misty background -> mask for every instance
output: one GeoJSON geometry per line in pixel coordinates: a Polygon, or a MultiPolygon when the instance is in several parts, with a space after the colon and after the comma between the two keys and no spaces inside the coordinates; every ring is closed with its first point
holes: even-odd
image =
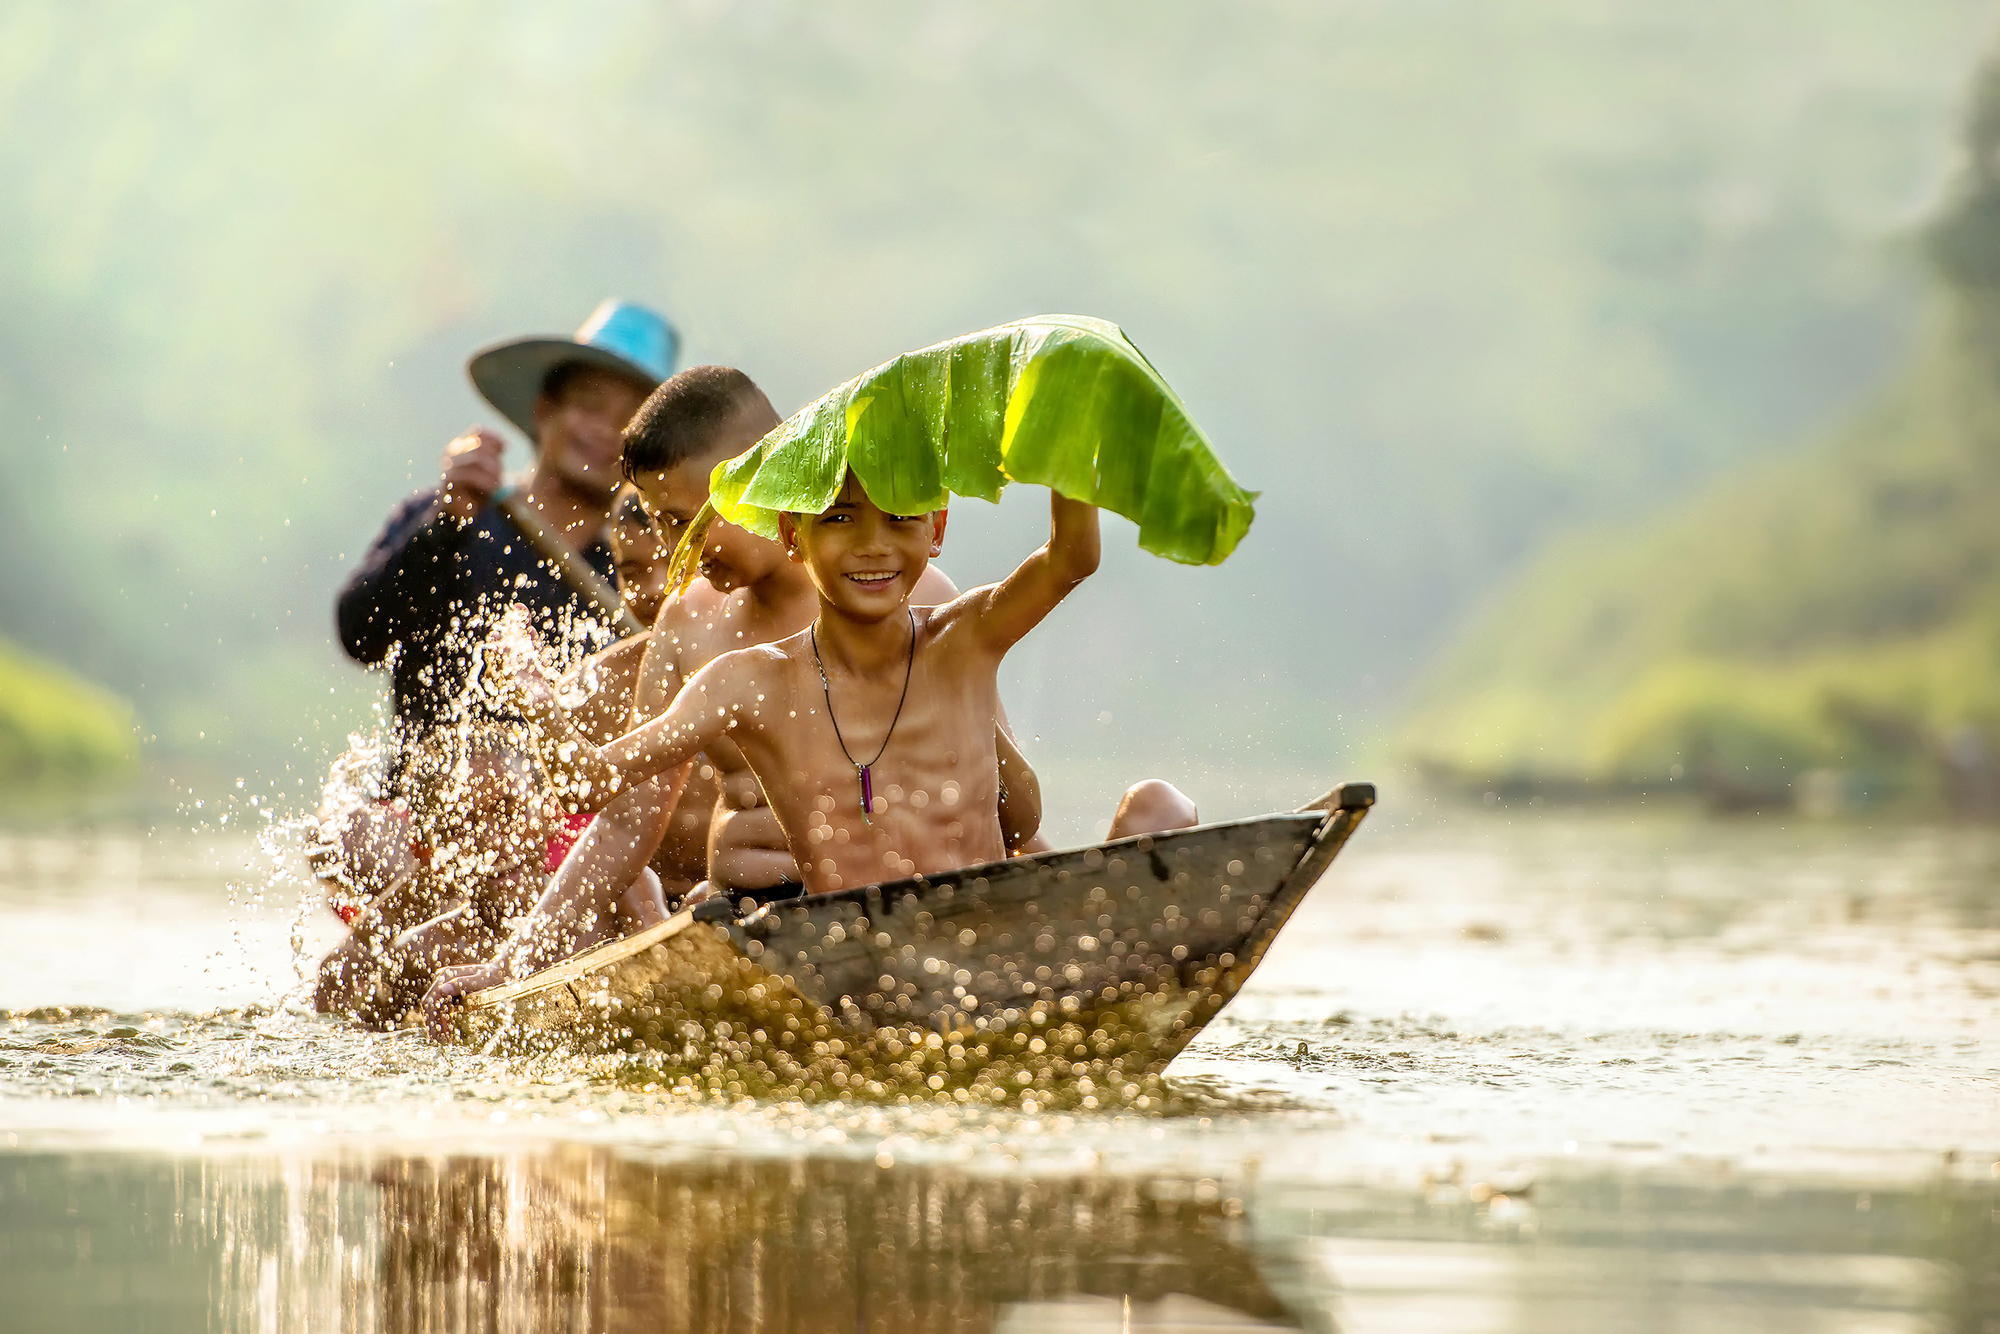
{"type": "MultiPolygon", "coordinates": [[[[331,596],[396,500],[432,478],[445,440],[473,422],[499,424],[463,378],[465,356],[495,338],[568,331],[606,295],[653,304],[683,331],[683,360],[743,367],[784,412],[896,352],[1035,312],[1084,312],[1118,321],[1176,388],[1239,480],[1262,494],[1253,532],[1227,565],[1196,571],[1146,557],[1111,519],[1104,570],[1009,661],[1006,702],[1056,801],[1102,804],[1142,770],[1176,779],[1215,815],[1266,803],[1265,778],[1317,784],[1410,762],[1478,769],[1456,740],[1487,735],[1486,768],[1511,771],[1539,734],[1488,727],[1477,637],[1505,637],[1523,572],[1581,533],[1624,533],[1835,430],[1917,356],[1935,285],[1921,238],[1948,193],[1991,6],[1966,0],[1647,4],[1586,0],[1281,0],[1239,5],[718,4],[205,3],[166,7],[18,0],[0,13],[0,558],[0,773],[41,784],[309,788],[382,691],[334,642],[331,596]]],[[[998,576],[1043,537],[1039,495],[957,506],[943,564],[962,585],[998,576]]],[[[1599,597],[1642,621],[1680,564],[1642,568],[1599,597]]],[[[1561,677],[1529,664],[1518,699],[1566,699],[1561,677]]]]}

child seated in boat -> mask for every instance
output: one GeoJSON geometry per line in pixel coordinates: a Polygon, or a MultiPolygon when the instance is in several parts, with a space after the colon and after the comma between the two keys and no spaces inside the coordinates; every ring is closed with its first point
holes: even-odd
{"type": "MultiPolygon", "coordinates": [[[[1053,493],[1051,538],[1006,578],[933,607],[912,606],[910,592],[941,548],[947,512],[898,516],[879,509],[850,474],[832,505],[821,515],[785,515],[780,530],[788,558],[804,567],[818,596],[818,617],[803,631],[775,642],[725,653],[694,674],[663,715],[602,748],[581,745],[535,661],[514,664],[528,710],[569,741],[543,747],[578,801],[591,806],[656,777],[682,771],[704,749],[726,738],[738,748],[763,789],[809,893],[958,869],[1008,855],[999,820],[995,736],[999,711],[997,672],[1003,656],[1098,566],[1099,542],[1096,510],[1053,493]]],[[[1191,823],[1188,817],[1113,826],[1113,839],[1191,823]]]]}
{"type": "MultiPolygon", "coordinates": [[[[708,749],[670,813],[660,783],[624,787],[614,801],[581,803],[599,810],[571,855],[561,863],[534,912],[490,964],[445,970],[434,989],[439,1004],[555,962],[606,937],[613,927],[612,905],[649,861],[671,894],[689,890],[750,895],[782,891],[799,877],[785,834],[766,803],[763,789],[734,746],[723,741],[708,749]],[[715,785],[706,789],[702,772],[713,766],[715,785]],[[705,833],[705,842],[682,834],[689,827],[705,833]]],[[[820,606],[810,575],[788,557],[782,544],[717,521],[709,528],[700,551],[703,576],[667,604],[655,621],[632,694],[632,719],[608,736],[582,728],[594,746],[664,713],[689,680],[716,658],[737,649],[788,638],[810,626],[820,606]]],[[[708,501],[714,467],[752,446],[781,420],[755,382],[734,367],[703,366],[681,371],[657,389],[625,431],[623,466],[656,523],[666,533],[684,529],[708,501]]],[[[1036,850],[1040,810],[1039,783],[1002,725],[996,729],[1002,830],[1012,850],[1036,850]]],[[[921,605],[949,601],[958,591],[934,563],[912,585],[911,599],[921,605]]],[[[1165,784],[1141,784],[1125,796],[1133,811],[1186,800],[1165,784]]],[[[494,654],[489,667],[509,660],[494,654]]]]}
{"type": "Polygon", "coordinates": [[[586,658],[571,674],[562,695],[585,692],[582,702],[570,710],[583,732],[605,742],[628,731],[634,688],[647,647],[653,637],[653,626],[666,599],[668,563],[679,531],[658,532],[638,493],[627,486],[613,506],[609,543],[614,557],[614,577],[623,605],[644,628],[586,658]]]}
{"type": "MultiPolygon", "coordinates": [[[[650,514],[638,491],[627,486],[613,506],[610,542],[614,557],[614,574],[623,604],[647,628],[622,639],[586,659],[566,679],[558,695],[571,703],[570,717],[587,737],[599,745],[617,738],[650,713],[633,718],[635,702],[644,695],[645,666],[656,654],[662,608],[666,605],[669,558],[683,526],[668,516],[650,514]]],[[[698,764],[681,802],[646,859],[671,897],[679,898],[707,873],[712,819],[718,787],[715,771],[706,762],[698,764]]],[[[594,816],[575,812],[552,841],[548,869],[555,871],[580,839],[594,816]]]]}
{"type": "MultiPolygon", "coordinates": [[[[757,781],[726,742],[704,755],[661,835],[659,806],[649,791],[630,791],[600,812],[598,834],[580,845],[577,865],[562,872],[570,883],[603,893],[625,883],[648,856],[674,894],[706,879],[716,889],[753,892],[796,879],[794,861],[757,781]]],[[[817,596],[807,572],[787,558],[782,545],[718,521],[709,526],[700,554],[702,576],[657,614],[628,692],[630,714],[606,730],[600,714],[571,713],[593,743],[602,744],[664,712],[685,681],[724,652],[788,637],[807,626],[819,609],[817,596]]],[[[780,418],[752,379],[732,367],[700,366],[677,373],[656,390],[625,430],[623,468],[657,526],[675,538],[705,506],[713,468],[756,443],[780,418]]],[[[996,735],[1003,786],[1000,817],[1011,848],[1033,847],[1041,813],[1037,778],[1003,727],[996,735]]],[[[946,601],[958,590],[934,564],[912,590],[919,605],[946,601]]]]}
{"type": "MultiPolygon", "coordinates": [[[[426,851],[393,884],[366,904],[353,920],[351,932],[320,962],[313,1000],[319,1012],[341,1014],[373,1027],[390,1027],[419,1001],[437,969],[487,957],[505,939],[513,918],[529,909],[541,889],[548,839],[559,824],[560,810],[533,760],[495,724],[472,724],[433,730],[412,746],[408,773],[413,830],[426,851]]],[[[623,909],[639,923],[658,919],[648,903],[623,909]]]]}
{"type": "MultiPolygon", "coordinates": [[[[719,521],[707,525],[697,561],[701,573],[661,614],[634,689],[631,718],[619,734],[662,714],[688,679],[725,652],[788,637],[809,625],[819,606],[809,577],[777,543],[719,521]]],[[[683,532],[709,501],[709,481],[715,467],[750,447],[781,422],[767,397],[750,377],[731,367],[699,366],[680,372],[659,387],[625,429],[623,468],[658,524],[683,532]]],[[[676,829],[700,807],[708,828],[705,867],[692,877],[720,889],[754,892],[797,877],[790,853],[759,784],[727,741],[706,752],[696,774],[713,765],[716,787],[690,785],[675,807],[672,823],[676,829]]],[[[1033,773],[1003,730],[997,738],[1007,790],[1001,817],[1011,841],[1032,840],[1040,819],[1039,792],[1033,773]]],[[[650,832],[632,797],[649,806],[652,793],[640,792],[607,807],[602,815],[614,828],[605,850],[620,845],[619,831],[636,845],[650,832]]],[[[930,567],[910,594],[921,605],[955,597],[957,589],[937,566],[930,567]]],[[[629,856],[593,858],[589,868],[608,885],[629,868],[629,856]]]]}

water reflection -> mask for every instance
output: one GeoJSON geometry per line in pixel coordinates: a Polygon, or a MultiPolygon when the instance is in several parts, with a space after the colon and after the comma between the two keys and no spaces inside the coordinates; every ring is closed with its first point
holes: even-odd
{"type": "Polygon", "coordinates": [[[149,1327],[196,1328],[207,1310],[216,1328],[333,1329],[403,1334],[451,1330],[839,1330],[906,1331],[1164,1328],[1304,1328],[1266,1284],[1248,1248],[1241,1206],[1209,1181],[989,1175],[950,1168],[829,1159],[649,1164],[595,1148],[561,1147],[492,1156],[180,1161],[27,1155],[0,1158],[0,1198],[10,1198],[0,1258],[0,1288],[25,1293],[31,1327],[124,1329],[143,1310],[149,1327]],[[126,1295],[125,1304],[100,1300],[107,1279],[126,1295]]]}
{"type": "Polygon", "coordinates": [[[0,1288],[9,1330],[332,1330],[398,1334],[469,1330],[956,1331],[1245,1328],[1599,1331],[1607,1328],[1988,1331],[2000,1317],[2000,1190],[1967,1172],[1899,1186],[1792,1182],[1685,1171],[1669,1177],[1578,1170],[1482,1181],[1451,1171],[1402,1188],[1269,1181],[1240,1190],[1192,1177],[1018,1174],[835,1158],[648,1161],[602,1146],[553,1145],[492,1154],[167,1157],[108,1152],[0,1154],[0,1288]]]}
{"type": "Polygon", "coordinates": [[[124,858],[114,837],[92,845],[0,839],[0,1330],[856,1329],[1230,1328],[1256,1322],[1306,1328],[1450,1330],[2000,1330],[1994,998],[2000,994],[2000,831],[1525,821],[1458,823],[1370,840],[1288,928],[1252,986],[1174,1069],[1177,1082],[1205,1081],[1223,1100],[1192,1115],[1022,1117],[999,1109],[712,1103],[671,1099],[593,1067],[525,1067],[268,1008],[295,979],[293,932],[338,928],[321,908],[298,917],[288,896],[232,897],[208,852],[124,858]],[[324,1124],[357,1149],[280,1150],[324,1124]],[[943,1166],[1004,1160],[1037,1168],[1016,1178],[943,1166]],[[746,1163],[749,1148],[810,1159],[746,1163]],[[865,1159],[880,1142],[897,1148],[890,1168],[865,1159]],[[115,1150],[171,1144],[180,1157],[115,1150]],[[1243,1184],[1208,1188],[1179,1170],[1243,1184]],[[1861,1171],[1899,1184],[1842,1184],[1861,1171]]]}

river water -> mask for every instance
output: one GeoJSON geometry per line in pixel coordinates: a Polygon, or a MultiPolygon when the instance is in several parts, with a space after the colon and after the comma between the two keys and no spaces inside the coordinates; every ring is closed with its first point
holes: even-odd
{"type": "Polygon", "coordinates": [[[666,1093],[601,1071],[440,1051],[416,1036],[358,1034],[301,1012],[299,970],[338,928],[246,839],[158,832],[0,836],[0,1330],[831,1330],[1994,1331],[2000,1318],[2000,835],[1988,830],[1493,815],[1367,824],[1290,925],[1247,991],[1175,1066],[1168,1105],[1042,1114],[938,1105],[726,1104],[666,1093]]]}

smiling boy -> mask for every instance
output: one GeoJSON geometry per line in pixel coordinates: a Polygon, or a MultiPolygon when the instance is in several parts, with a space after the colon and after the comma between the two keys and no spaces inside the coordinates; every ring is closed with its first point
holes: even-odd
{"type": "MultiPolygon", "coordinates": [[[[710,524],[699,554],[700,578],[663,612],[633,695],[632,728],[661,715],[696,671],[726,652],[791,636],[809,624],[819,609],[812,581],[778,544],[722,521],[710,524]]],[[[708,478],[716,465],[756,443],[781,421],[768,399],[749,377],[732,368],[709,366],[684,371],[657,390],[626,431],[625,469],[658,523],[681,532],[708,501],[708,478]]],[[[761,787],[726,737],[709,754],[720,774],[721,790],[709,832],[708,879],[718,891],[760,890],[797,878],[794,861],[761,787]]],[[[996,742],[1006,799],[1002,816],[1011,845],[1024,846],[1035,838],[1040,819],[1039,785],[1003,726],[996,742]]],[[[923,606],[947,601],[959,591],[941,569],[923,570],[911,594],[923,606]]]]}
{"type": "MultiPolygon", "coordinates": [[[[622,900],[631,898],[649,861],[672,889],[683,891],[705,875],[711,888],[731,893],[755,892],[798,879],[798,869],[762,788],[726,738],[711,753],[717,787],[701,791],[700,770],[676,803],[659,782],[633,786],[602,807],[554,874],[531,914],[490,963],[448,970],[437,979],[432,999],[443,1000],[545,966],[604,938],[622,900]],[[695,821],[707,828],[706,844],[693,859],[675,851],[695,821]]],[[[723,653],[793,635],[812,622],[819,605],[810,579],[779,544],[719,522],[711,527],[700,556],[704,576],[666,604],[655,619],[633,689],[630,720],[614,734],[663,714],[689,678],[723,653]]],[[[750,377],[730,367],[698,366],[675,375],[655,391],[625,429],[624,468],[661,532],[678,532],[703,508],[713,467],[753,444],[781,420],[750,377]]],[[[1039,791],[1033,772],[1008,740],[998,739],[1008,790],[1006,824],[1017,844],[1029,844],[1040,820],[1039,791]]],[[[919,597],[941,603],[957,593],[941,570],[931,568],[918,580],[919,597]]],[[[593,745],[612,739],[588,726],[580,730],[593,745]]]]}
{"type": "MultiPolygon", "coordinates": [[[[819,612],[807,629],[784,640],[725,653],[694,674],[661,717],[565,766],[597,792],[618,792],[665,777],[675,787],[688,761],[724,740],[734,744],[761,786],[809,893],[952,870],[1008,855],[998,809],[998,667],[1005,654],[1098,566],[1099,542],[1096,510],[1052,493],[1050,540],[1004,579],[933,607],[915,606],[912,595],[942,546],[947,514],[900,515],[880,510],[851,475],[823,514],[783,516],[781,529],[786,555],[809,575],[819,612]]],[[[545,681],[525,662],[520,675],[531,711],[562,728],[545,681]]],[[[1134,820],[1128,814],[1111,838],[1174,827],[1172,822],[1134,820]]]]}

